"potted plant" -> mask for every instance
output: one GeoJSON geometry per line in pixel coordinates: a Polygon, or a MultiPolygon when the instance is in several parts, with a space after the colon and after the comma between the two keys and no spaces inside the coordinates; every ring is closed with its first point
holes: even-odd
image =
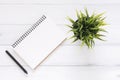
{"type": "Polygon", "coordinates": [[[84,13],[80,11],[79,13],[77,10],[76,14],[77,12],[77,20],[74,20],[69,17],[68,16],[68,20],[73,24],[71,25],[66,25],[72,29],[69,31],[73,32],[74,35],[70,38],[74,38],[74,39],[73,43],[74,42],[78,40],[79,40],[81,41],[81,45],[86,45],[89,47],[87,48],[92,48],[95,43],[95,41],[93,40],[98,39],[104,41],[102,38],[104,36],[106,36],[100,33],[101,32],[106,32],[106,30],[102,28],[104,27],[101,27],[107,25],[104,20],[105,20],[105,16],[104,18],[103,15],[104,13],[97,14],[93,13],[92,15],[89,15],[88,11],[86,8],[84,13]]]}

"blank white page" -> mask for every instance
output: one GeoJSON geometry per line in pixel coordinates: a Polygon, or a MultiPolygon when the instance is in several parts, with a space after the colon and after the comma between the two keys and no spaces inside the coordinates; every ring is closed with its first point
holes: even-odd
{"type": "Polygon", "coordinates": [[[66,37],[64,32],[58,27],[57,27],[47,16],[46,19],[37,26],[36,29],[35,29],[23,40],[14,48],[15,52],[29,65],[32,69],[35,69],[49,54],[59,45],[60,45],[62,41],[64,41],[66,37]]]}

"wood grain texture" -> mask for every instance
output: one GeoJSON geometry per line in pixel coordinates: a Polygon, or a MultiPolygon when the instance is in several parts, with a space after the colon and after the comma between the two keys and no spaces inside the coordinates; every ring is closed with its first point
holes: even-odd
{"type": "Polygon", "coordinates": [[[46,0],[0,0],[0,3],[3,4],[9,4],[7,3],[12,4],[13,4],[13,3],[18,5],[19,4],[23,4],[28,3],[26,4],[30,3],[28,4],[33,3],[40,4],[38,3],[43,4],[84,4],[82,3],[90,4],[94,4],[92,3],[96,4],[100,4],[109,3],[115,4],[113,3],[120,3],[120,1],[118,0],[109,0],[111,1],[105,0],[100,0],[102,1],[94,0],[91,1],[87,0],[75,0],[77,1],[71,0],[52,0],[54,1],[46,0]]]}
{"type": "Polygon", "coordinates": [[[41,16],[42,13],[44,13],[51,17],[55,22],[56,24],[60,24],[64,25],[65,24],[69,24],[68,19],[67,21],[66,17],[69,16],[74,19],[76,19],[76,10],[81,10],[83,11],[85,7],[87,7],[89,12],[90,12],[90,14],[95,11],[97,13],[102,12],[106,12],[105,15],[107,17],[106,20],[108,23],[109,24],[114,28],[113,26],[118,27],[120,26],[118,26],[119,24],[119,20],[120,16],[118,16],[120,13],[120,11],[118,9],[120,6],[119,4],[112,4],[114,5],[110,4],[106,5],[107,4],[93,5],[86,4],[84,5],[0,5],[0,12],[1,10],[0,17],[0,23],[1,25],[10,24],[19,24],[23,25],[24,23],[24,25],[29,24],[33,24],[36,20],[37,19],[41,16]]]}
{"type": "MultiPolygon", "coordinates": [[[[105,45],[107,46],[103,45],[99,45],[101,46],[96,46],[94,49],[88,50],[87,47],[80,48],[79,46],[61,46],[55,51],[53,53],[49,58],[48,56],[48,59],[43,62],[42,65],[69,65],[67,66],[72,65],[76,66],[79,65],[107,65],[105,66],[114,65],[120,65],[120,56],[119,52],[120,46],[113,46],[105,45]]],[[[0,47],[0,52],[1,50],[0,55],[0,63],[1,67],[3,65],[15,65],[13,61],[8,57],[4,51],[7,49],[11,51],[11,53],[13,53],[14,56],[18,58],[23,65],[26,65],[21,61],[23,60],[20,60],[17,55],[15,55],[14,51],[12,51],[12,50],[8,45],[8,47],[6,46],[4,47],[0,47]]]]}
{"type": "MultiPolygon", "coordinates": [[[[31,25],[1,25],[0,28],[1,28],[0,31],[0,45],[10,45],[18,39],[25,31],[31,27],[31,25]]],[[[116,46],[120,45],[120,37],[119,37],[115,35],[120,35],[119,29],[118,28],[116,29],[117,28],[112,28],[112,26],[105,26],[105,29],[109,32],[107,33],[102,33],[106,35],[107,36],[102,38],[107,41],[103,41],[95,40],[96,42],[96,46],[103,45],[115,45],[113,46],[117,45],[116,46]]],[[[67,26],[63,25],[56,25],[62,29],[60,30],[66,31],[66,35],[68,36],[68,38],[62,45],[72,45],[76,46],[74,45],[78,46],[80,43],[80,41],[73,43],[72,44],[73,39],[68,39],[74,34],[71,32],[72,33],[67,33],[69,30],[69,28],[67,26]]]]}
{"type": "Polygon", "coordinates": [[[35,72],[29,72],[29,75],[26,76],[17,66],[12,66],[8,67],[4,66],[2,67],[0,67],[0,79],[9,80],[7,79],[14,80],[38,80],[42,79],[47,80],[81,80],[79,79],[86,80],[118,80],[120,79],[119,75],[120,77],[120,68],[118,67],[93,67],[95,66],[90,67],[82,66],[83,67],[79,66],[68,66],[70,67],[66,66],[42,66],[35,72]]]}

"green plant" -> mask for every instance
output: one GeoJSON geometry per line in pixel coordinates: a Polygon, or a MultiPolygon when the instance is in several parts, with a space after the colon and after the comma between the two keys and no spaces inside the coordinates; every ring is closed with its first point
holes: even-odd
{"type": "Polygon", "coordinates": [[[74,21],[74,20],[68,17],[68,20],[73,24],[71,25],[66,25],[71,28],[70,32],[71,31],[75,34],[70,38],[74,38],[74,39],[73,43],[74,42],[78,40],[81,40],[82,41],[81,45],[87,44],[86,45],[89,47],[87,48],[92,48],[95,43],[94,39],[98,39],[104,41],[101,37],[106,36],[99,33],[102,32],[106,32],[106,30],[102,28],[104,27],[101,27],[107,25],[104,20],[105,20],[105,16],[104,18],[103,15],[105,13],[96,14],[94,13],[91,15],[90,16],[87,9],[85,9],[85,13],[81,12],[82,11],[78,12],[77,10],[76,14],[77,12],[77,17],[78,19],[74,21]]]}

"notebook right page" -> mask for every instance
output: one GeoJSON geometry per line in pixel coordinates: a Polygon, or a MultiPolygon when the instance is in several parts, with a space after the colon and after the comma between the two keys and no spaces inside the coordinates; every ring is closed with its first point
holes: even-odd
{"type": "Polygon", "coordinates": [[[39,65],[54,49],[64,40],[65,40],[66,37],[64,32],[58,27],[57,27],[47,16],[46,19],[39,24],[34,31],[32,31],[23,41],[22,40],[20,44],[15,47],[16,54],[17,52],[19,56],[33,69],[39,65]]]}

